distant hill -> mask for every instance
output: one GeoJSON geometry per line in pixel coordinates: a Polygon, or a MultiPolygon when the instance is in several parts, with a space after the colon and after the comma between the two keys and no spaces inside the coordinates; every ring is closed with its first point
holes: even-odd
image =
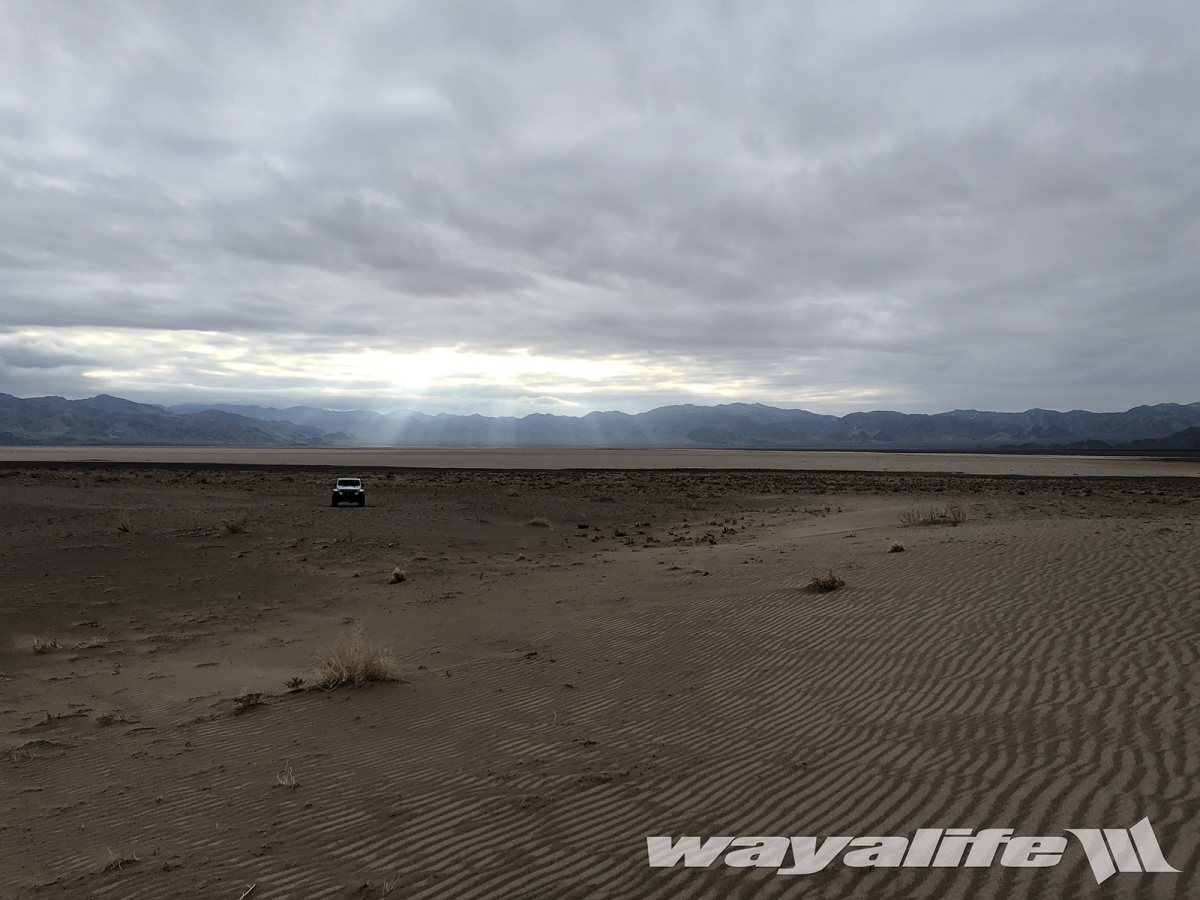
{"type": "Polygon", "coordinates": [[[330,410],[301,406],[279,409],[261,406],[192,404],[165,408],[104,396],[74,402],[55,397],[23,400],[0,394],[0,444],[144,444],[276,446],[337,445],[455,447],[563,447],[757,449],[1004,450],[1191,450],[1200,431],[1200,403],[1141,406],[1117,414],[1034,409],[1015,413],[958,410],[930,415],[877,411],[835,416],[755,404],[734,403],[714,406],[674,405],[636,414],[597,411],[580,417],[534,414],[518,418],[421,413],[406,409],[387,413],[330,410]]]}
{"type": "Polygon", "coordinates": [[[1136,440],[1129,445],[1128,449],[1143,451],[1200,451],[1200,427],[1193,426],[1165,438],[1136,440]]]}
{"type": "Polygon", "coordinates": [[[398,421],[419,414],[409,410],[401,410],[385,415],[368,411],[339,411],[303,406],[296,406],[283,409],[250,405],[221,405],[186,404],[168,407],[170,411],[183,414],[192,414],[208,410],[215,410],[270,422],[287,422],[317,429],[324,433],[348,435],[350,443],[375,445],[389,445],[398,421]]]}
{"type": "MultiPolygon", "coordinates": [[[[159,406],[138,403],[107,395],[81,400],[69,400],[59,397],[21,399],[0,393],[0,443],[12,445],[181,445],[238,446],[308,446],[329,444],[334,438],[322,430],[285,421],[269,422],[212,409],[186,414],[175,413],[159,406]]],[[[341,444],[348,440],[347,435],[339,435],[341,444]]]]}
{"type": "MultiPolygon", "coordinates": [[[[1036,409],[1015,413],[958,410],[931,415],[880,411],[853,413],[842,417],[754,404],[735,403],[715,406],[680,405],[663,407],[635,415],[619,412],[593,412],[580,417],[533,414],[521,418],[439,414],[435,416],[404,410],[386,414],[359,411],[337,412],[309,407],[275,408],[222,406],[212,408],[344,432],[357,444],[388,446],[669,447],[725,449],[845,449],[940,450],[1065,448],[1069,444],[1091,443],[1095,449],[1123,449],[1133,441],[1166,439],[1190,427],[1200,427],[1200,403],[1143,406],[1120,413],[1064,412],[1036,409]]],[[[204,406],[172,407],[179,411],[196,411],[204,406]]]]}

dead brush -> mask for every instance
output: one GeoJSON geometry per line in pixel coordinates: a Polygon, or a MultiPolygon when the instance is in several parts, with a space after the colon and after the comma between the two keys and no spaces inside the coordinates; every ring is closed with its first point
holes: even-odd
{"type": "Polygon", "coordinates": [[[955,502],[924,510],[918,509],[907,510],[899,515],[900,523],[905,526],[956,525],[967,522],[969,518],[967,507],[963,504],[955,502]]]}
{"type": "Polygon", "coordinates": [[[806,590],[813,592],[829,592],[837,590],[845,585],[845,581],[830,570],[824,575],[814,574],[806,586],[806,590]]]}
{"type": "Polygon", "coordinates": [[[234,698],[235,710],[235,714],[240,714],[248,710],[256,707],[265,705],[262,700],[262,692],[253,692],[244,694],[234,698]]]}
{"type": "Polygon", "coordinates": [[[553,529],[553,525],[550,519],[546,517],[537,517],[525,523],[529,526],[541,527],[549,529],[553,529]]]}
{"type": "Polygon", "coordinates": [[[119,854],[114,854],[110,848],[109,852],[110,860],[104,867],[102,871],[105,872],[120,871],[124,866],[141,862],[134,852],[127,855],[123,853],[119,854]]]}
{"type": "Polygon", "coordinates": [[[60,647],[57,640],[53,639],[48,641],[34,636],[31,646],[32,651],[36,654],[46,654],[58,651],[60,647]]]}
{"type": "Polygon", "coordinates": [[[955,525],[967,522],[969,518],[967,508],[964,504],[953,502],[942,507],[939,511],[940,517],[955,525]]]}
{"type": "Polygon", "coordinates": [[[373,681],[402,681],[399,668],[391,652],[368,642],[365,637],[362,626],[358,624],[351,632],[339,634],[330,646],[318,652],[320,671],[316,686],[328,690],[344,685],[360,686],[373,681]]]}
{"type": "Polygon", "coordinates": [[[904,552],[906,548],[903,543],[899,542],[893,542],[890,546],[888,550],[889,553],[893,553],[904,552]]]}
{"type": "Polygon", "coordinates": [[[106,712],[97,716],[96,723],[98,727],[110,727],[118,723],[127,723],[130,721],[125,715],[112,712],[106,712]]]}
{"type": "Polygon", "coordinates": [[[290,790],[294,790],[299,786],[299,782],[292,769],[289,762],[285,762],[284,768],[276,776],[276,784],[290,790]]]}

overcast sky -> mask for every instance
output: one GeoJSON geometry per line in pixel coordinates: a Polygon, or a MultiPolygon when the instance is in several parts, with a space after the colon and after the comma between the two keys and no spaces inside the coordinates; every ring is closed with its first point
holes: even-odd
{"type": "Polygon", "coordinates": [[[100,2],[0,0],[0,391],[22,396],[114,394],[148,402],[215,401],[484,413],[640,411],[669,403],[760,402],[817,411],[1078,408],[1117,410],[1144,403],[1200,401],[1200,5],[1193,0],[920,0],[420,2],[100,2]]]}

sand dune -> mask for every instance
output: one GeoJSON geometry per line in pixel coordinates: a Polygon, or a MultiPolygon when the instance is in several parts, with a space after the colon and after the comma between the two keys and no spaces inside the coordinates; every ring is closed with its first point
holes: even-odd
{"type": "Polygon", "coordinates": [[[1200,623],[1200,481],[1187,478],[988,477],[938,474],[763,471],[411,471],[371,477],[368,508],[327,508],[328,474],[302,470],[43,468],[27,465],[0,470],[0,514],[8,537],[0,571],[4,629],[0,658],[0,800],[11,813],[0,826],[0,896],[233,897],[255,884],[254,898],[392,897],[833,898],[1191,897],[1200,888],[1198,627],[1200,623]],[[1053,868],[853,868],[839,863],[805,877],[752,868],[649,868],[647,835],[908,835],[920,828],[1012,828],[1023,835],[1060,835],[1070,828],[1128,828],[1147,815],[1176,874],[1122,872],[1100,886],[1077,845],[1053,868]],[[311,675],[317,650],[355,622],[395,651],[407,681],[352,689],[288,692],[286,679],[311,675]],[[900,513],[964,503],[966,523],[901,526],[900,513]],[[846,579],[840,591],[807,592],[810,576],[830,569],[846,579]],[[263,702],[238,713],[235,698],[255,692],[263,702]],[[60,649],[34,654],[35,637],[60,649]],[[225,527],[249,512],[245,531],[225,527]]]}

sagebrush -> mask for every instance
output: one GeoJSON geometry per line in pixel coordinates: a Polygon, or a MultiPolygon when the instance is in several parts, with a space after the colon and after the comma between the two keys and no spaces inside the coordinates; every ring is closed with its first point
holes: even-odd
{"type": "Polygon", "coordinates": [[[956,502],[928,509],[914,509],[901,513],[899,518],[902,526],[950,524],[955,525],[965,523],[969,518],[966,506],[956,502]]]}
{"type": "Polygon", "coordinates": [[[845,585],[845,581],[830,570],[824,575],[814,574],[807,585],[807,589],[811,591],[822,592],[828,592],[837,590],[845,585]]]}
{"type": "Polygon", "coordinates": [[[61,648],[56,639],[46,640],[35,637],[32,642],[32,651],[36,654],[45,654],[58,651],[61,648]]]}
{"type": "Polygon", "coordinates": [[[401,681],[400,671],[391,651],[368,642],[361,626],[356,626],[353,630],[339,634],[331,645],[318,653],[320,671],[316,686],[327,690],[346,684],[360,686],[373,681],[401,681]]]}

